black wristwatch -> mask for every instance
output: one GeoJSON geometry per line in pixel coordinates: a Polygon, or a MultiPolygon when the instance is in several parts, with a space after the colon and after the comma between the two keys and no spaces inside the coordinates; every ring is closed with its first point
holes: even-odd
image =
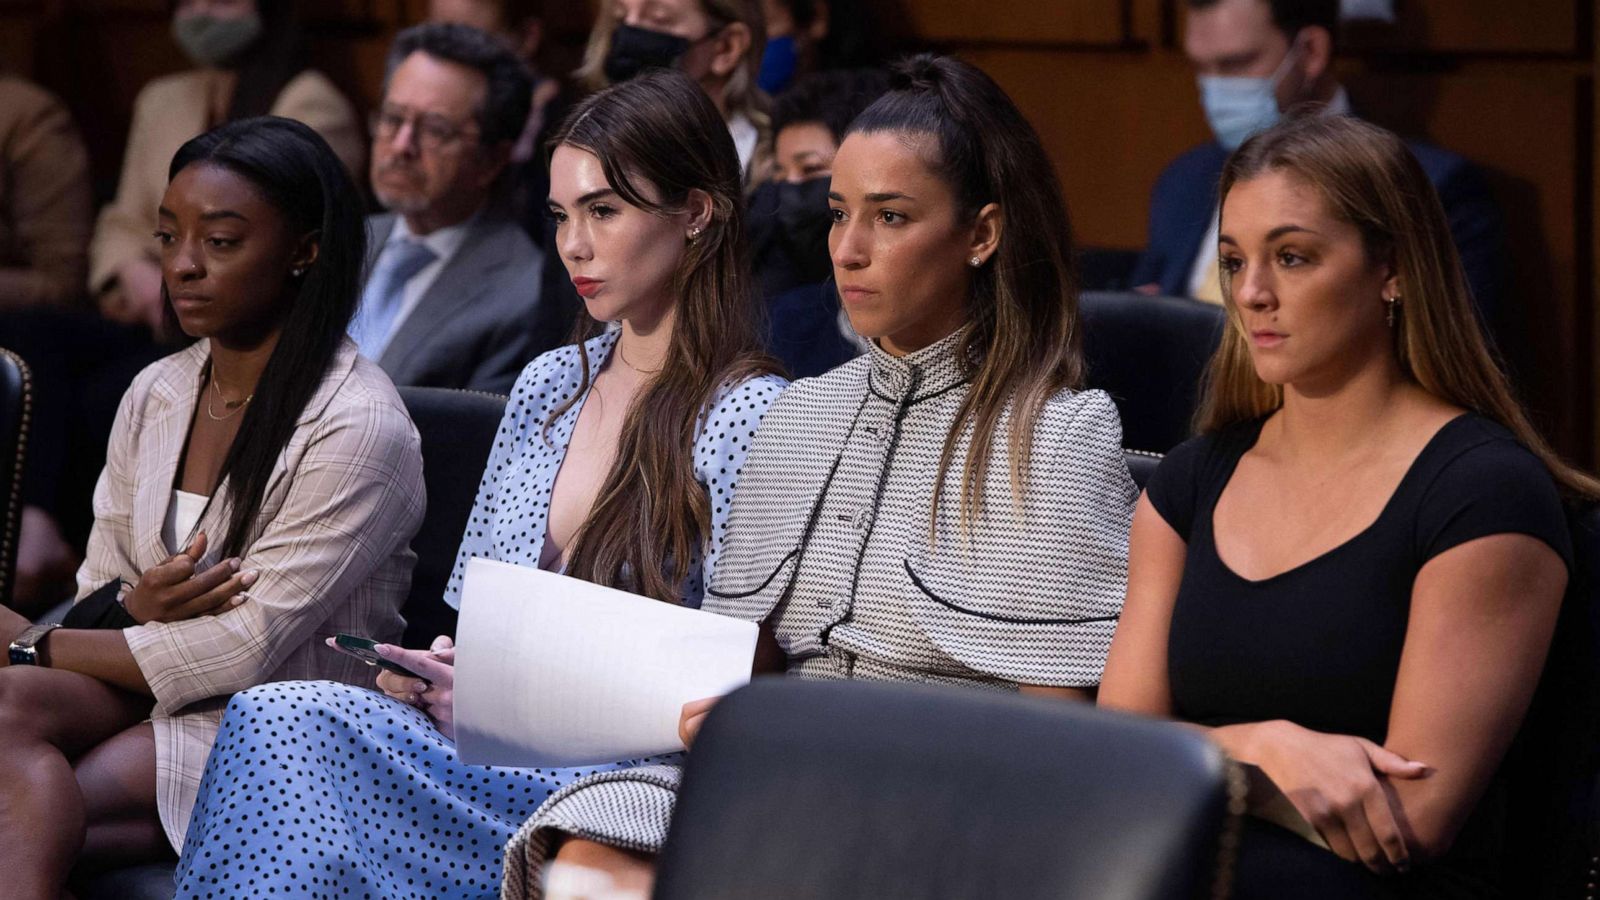
{"type": "Polygon", "coordinates": [[[10,643],[8,651],[10,665],[27,665],[36,666],[40,664],[37,644],[48,634],[60,626],[56,624],[32,624],[10,643]]]}

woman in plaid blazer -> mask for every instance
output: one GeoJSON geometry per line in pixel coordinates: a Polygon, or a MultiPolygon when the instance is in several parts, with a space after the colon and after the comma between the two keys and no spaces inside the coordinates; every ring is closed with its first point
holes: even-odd
{"type": "Polygon", "coordinates": [[[320,647],[324,635],[342,631],[397,638],[414,558],[408,546],[423,513],[419,440],[392,385],[376,365],[360,357],[344,333],[358,295],[363,236],[357,190],[326,143],[306,126],[283,118],[235,122],[188,142],[176,155],[157,224],[165,292],[178,326],[200,341],[141,372],[123,399],[95,496],[96,519],[68,627],[45,633],[10,611],[0,611],[0,638],[10,641],[9,665],[0,669],[0,848],[11,897],[58,898],[74,862],[121,863],[167,854],[182,840],[205,760],[227,701],[234,692],[269,680],[320,678],[363,684],[369,677],[360,662],[320,647]]]}

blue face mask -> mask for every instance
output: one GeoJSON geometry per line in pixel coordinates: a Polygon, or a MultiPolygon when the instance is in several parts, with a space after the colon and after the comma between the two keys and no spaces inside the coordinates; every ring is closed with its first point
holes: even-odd
{"type": "Polygon", "coordinates": [[[1230,152],[1236,149],[1249,137],[1278,123],[1281,118],[1276,91],[1296,55],[1292,47],[1274,73],[1267,77],[1247,77],[1202,75],[1197,78],[1206,117],[1218,143],[1230,152]]]}
{"type": "Polygon", "coordinates": [[[758,75],[758,84],[763,91],[770,95],[775,95],[788,87],[794,76],[798,61],[798,50],[795,38],[791,35],[768,39],[765,46],[758,75]]]}

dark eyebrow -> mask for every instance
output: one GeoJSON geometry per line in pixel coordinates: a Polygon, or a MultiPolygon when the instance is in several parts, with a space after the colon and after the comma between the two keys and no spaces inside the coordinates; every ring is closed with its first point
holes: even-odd
{"type": "Polygon", "coordinates": [[[835,191],[830,191],[827,196],[831,200],[838,202],[845,202],[845,198],[839,193],[835,191]]]}
{"type": "MultiPolygon", "coordinates": [[[[1272,229],[1266,236],[1266,240],[1270,242],[1288,234],[1296,233],[1313,234],[1321,234],[1315,230],[1292,224],[1288,224],[1272,229]]],[[[1237,246],[1237,241],[1227,234],[1218,234],[1219,243],[1225,243],[1237,246]]]]}
{"type": "MultiPolygon", "coordinates": [[[[230,218],[248,222],[248,218],[240,213],[229,210],[219,210],[205,213],[200,216],[202,221],[211,221],[221,219],[230,218]]],[[[176,214],[162,205],[158,210],[158,217],[177,218],[176,214]]]]}
{"type": "Polygon", "coordinates": [[[881,193],[870,193],[866,195],[865,199],[870,202],[884,202],[896,200],[914,200],[914,197],[898,192],[885,192],[881,193]]]}
{"type": "Polygon", "coordinates": [[[579,197],[576,204],[581,206],[593,201],[608,196],[616,196],[616,191],[608,187],[603,189],[592,191],[579,197]]]}

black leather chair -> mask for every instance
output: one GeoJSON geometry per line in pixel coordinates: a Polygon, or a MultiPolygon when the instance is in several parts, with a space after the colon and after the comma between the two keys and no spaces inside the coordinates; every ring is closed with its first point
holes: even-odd
{"type": "Polygon", "coordinates": [[[1115,399],[1121,412],[1124,446],[1165,453],[1190,435],[1190,427],[1197,406],[1202,378],[1222,333],[1225,317],[1222,308],[1193,300],[1126,293],[1085,292],[1080,299],[1081,326],[1088,365],[1088,386],[1105,390],[1115,399]]]}
{"type": "Polygon", "coordinates": [[[1541,681],[1523,728],[1507,759],[1511,827],[1507,829],[1512,869],[1507,882],[1518,886],[1519,896],[1552,900],[1594,900],[1600,879],[1600,505],[1571,511],[1570,526],[1576,564],[1541,681]]]}
{"type": "Polygon", "coordinates": [[[505,396],[491,393],[434,388],[404,387],[398,389],[421,438],[427,506],[425,519],[412,544],[418,558],[407,603],[403,610],[407,623],[403,646],[426,647],[436,635],[455,633],[457,612],[441,601],[507,400],[505,396]]]}
{"type": "Polygon", "coordinates": [[[20,491],[32,416],[33,390],[30,371],[21,358],[10,350],[0,348],[0,604],[10,605],[14,589],[22,502],[20,491]]]}
{"type": "Polygon", "coordinates": [[[1147,451],[1124,449],[1124,458],[1133,481],[1141,491],[1146,487],[1150,478],[1163,458],[1163,454],[1147,451]]]}
{"type": "Polygon", "coordinates": [[[947,687],[771,678],[758,680],[717,705],[696,741],[656,880],[656,900],[843,900],[887,897],[1136,900],[1211,896],[1228,885],[1243,780],[1210,743],[1179,726],[1106,712],[1084,705],[947,687]]]}
{"type": "MultiPolygon", "coordinates": [[[[408,622],[403,645],[424,648],[437,634],[454,634],[457,613],[441,601],[505,404],[505,396],[489,393],[431,388],[403,387],[398,390],[419,432],[424,465],[423,479],[427,495],[427,513],[412,546],[418,557],[409,596],[402,611],[408,622]]],[[[78,895],[86,900],[171,900],[174,894],[174,866],[170,863],[156,863],[111,871],[76,885],[78,895]]]]}

